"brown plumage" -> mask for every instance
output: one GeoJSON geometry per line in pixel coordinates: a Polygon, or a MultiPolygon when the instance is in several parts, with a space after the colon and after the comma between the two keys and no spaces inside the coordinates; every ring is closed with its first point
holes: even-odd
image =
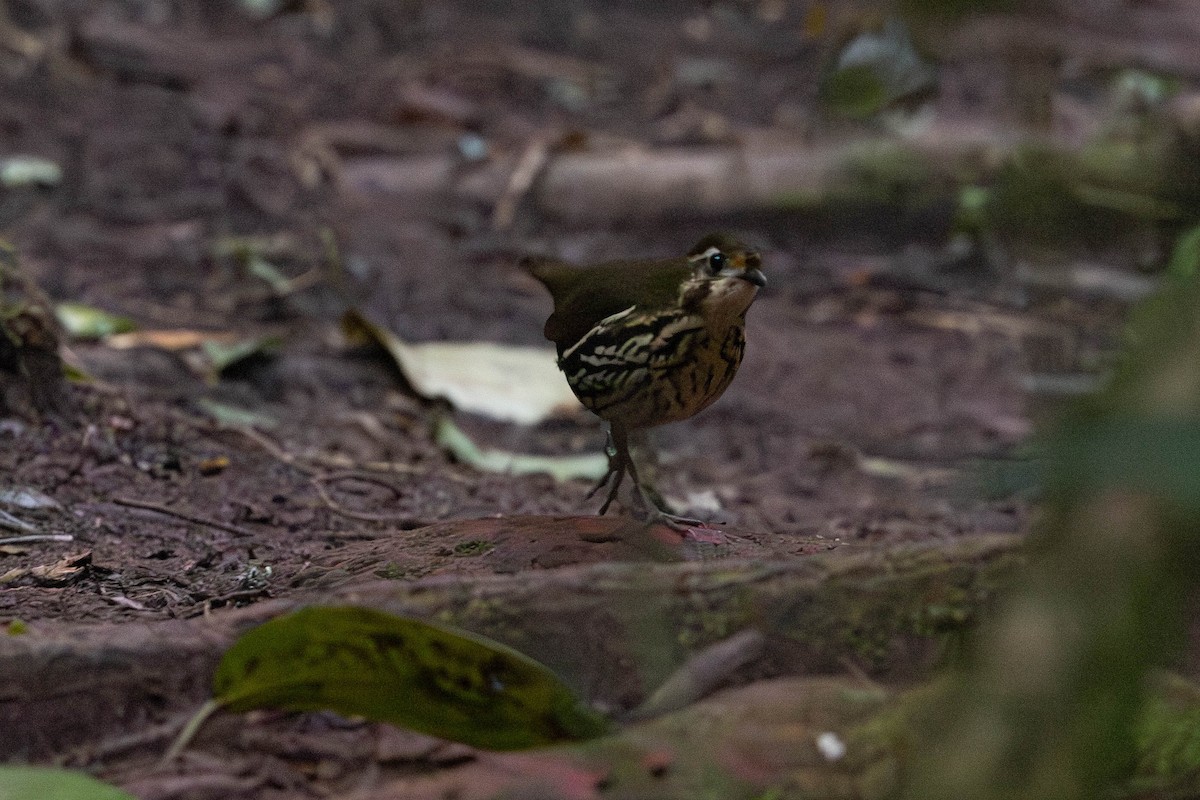
{"type": "Polygon", "coordinates": [[[626,470],[631,472],[644,499],[657,516],[671,524],[696,523],[666,513],[644,493],[628,448],[629,433],[688,418],[714,402],[730,384],[743,357],[745,314],[765,280],[757,253],[727,234],[710,234],[699,241],[685,257],[650,262],[618,261],[581,269],[550,261],[526,261],[528,271],[546,285],[554,299],[554,310],[545,326],[545,336],[557,345],[560,367],[580,402],[610,424],[613,446],[608,474],[597,488],[616,476],[600,514],[605,512],[615,497],[626,470]]]}

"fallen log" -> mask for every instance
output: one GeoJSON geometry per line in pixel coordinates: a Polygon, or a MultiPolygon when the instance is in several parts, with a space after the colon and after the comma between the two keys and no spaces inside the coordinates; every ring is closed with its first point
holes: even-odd
{"type": "Polygon", "coordinates": [[[410,582],[376,581],[305,594],[203,618],[142,624],[64,625],[37,622],[28,633],[0,638],[0,757],[38,759],[97,738],[143,729],[206,698],[212,672],[224,649],[249,627],[307,604],[354,604],[450,623],[504,642],[545,663],[595,706],[615,711],[634,707],[696,652],[743,630],[756,630],[765,638],[760,653],[737,671],[735,682],[772,675],[841,673],[850,668],[893,680],[928,673],[948,633],[964,630],[1004,587],[1023,558],[1018,537],[993,535],[936,543],[867,550],[847,548],[784,562],[725,561],[673,564],[601,564],[487,577],[439,576],[410,582]]]}
{"type": "MultiPolygon", "coordinates": [[[[919,137],[900,142],[867,137],[814,145],[798,137],[770,131],[746,131],[735,146],[656,148],[635,144],[554,155],[529,190],[529,200],[542,215],[570,224],[732,214],[750,211],[784,211],[819,208],[829,202],[896,203],[896,185],[944,185],[945,198],[956,192],[955,176],[986,163],[998,163],[1017,142],[1011,134],[961,124],[936,128],[919,137]]],[[[411,198],[457,197],[493,206],[504,193],[520,154],[501,152],[488,161],[468,168],[449,154],[347,157],[341,161],[336,180],[345,191],[366,194],[390,194],[411,198]]],[[[918,191],[913,200],[929,197],[918,191]]]]}

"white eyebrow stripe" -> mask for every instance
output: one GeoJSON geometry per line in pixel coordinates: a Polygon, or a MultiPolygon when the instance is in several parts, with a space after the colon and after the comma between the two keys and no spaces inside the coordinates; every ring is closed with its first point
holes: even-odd
{"type": "Polygon", "coordinates": [[[711,246],[703,252],[699,254],[692,256],[690,260],[694,261],[701,260],[706,260],[713,255],[721,252],[720,248],[715,246],[711,246]]]}

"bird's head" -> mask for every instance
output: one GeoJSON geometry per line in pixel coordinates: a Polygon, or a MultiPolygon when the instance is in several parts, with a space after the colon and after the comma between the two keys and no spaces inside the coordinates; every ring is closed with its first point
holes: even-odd
{"type": "Polygon", "coordinates": [[[680,302],[684,307],[697,309],[715,322],[721,322],[744,313],[756,296],[758,289],[765,286],[767,282],[761,268],[761,258],[758,252],[728,234],[714,233],[704,237],[688,252],[687,259],[692,269],[690,275],[681,286],[680,302]]]}
{"type": "Polygon", "coordinates": [[[635,308],[641,313],[656,313],[678,309],[704,315],[714,330],[744,314],[758,290],[766,281],[760,269],[761,258],[753,249],[726,234],[710,234],[699,241],[686,256],[654,261],[618,261],[577,269],[553,260],[525,259],[524,268],[547,287],[554,300],[555,308],[545,326],[545,335],[558,346],[560,354],[577,342],[606,317],[635,308]]]}

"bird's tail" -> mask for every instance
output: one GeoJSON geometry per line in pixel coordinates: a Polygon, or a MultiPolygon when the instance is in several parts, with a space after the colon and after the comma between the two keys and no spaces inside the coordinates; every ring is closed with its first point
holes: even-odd
{"type": "Polygon", "coordinates": [[[575,269],[557,260],[543,256],[527,255],[520,259],[519,264],[520,268],[544,284],[554,296],[557,290],[567,287],[566,282],[575,271],[575,269]]]}

